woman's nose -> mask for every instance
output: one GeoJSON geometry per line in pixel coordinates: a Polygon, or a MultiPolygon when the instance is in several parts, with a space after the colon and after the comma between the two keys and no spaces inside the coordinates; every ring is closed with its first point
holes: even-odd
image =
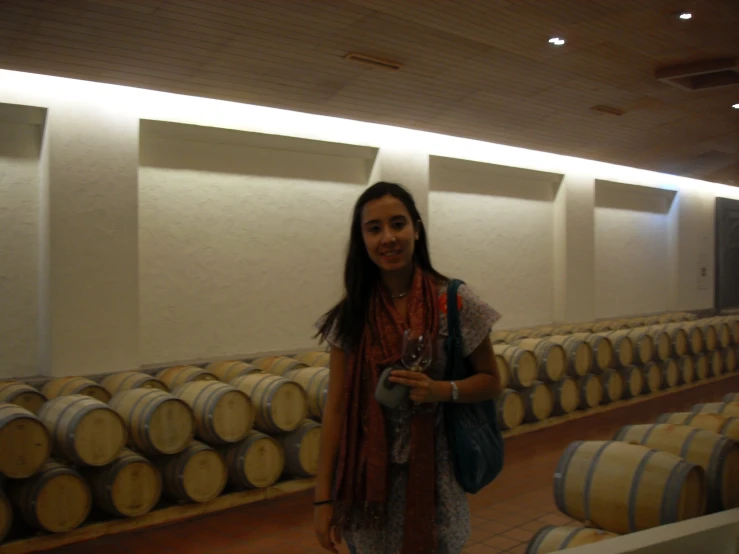
{"type": "Polygon", "coordinates": [[[383,243],[392,243],[396,241],[395,235],[392,231],[391,229],[385,229],[382,234],[382,239],[381,239],[383,243]]]}

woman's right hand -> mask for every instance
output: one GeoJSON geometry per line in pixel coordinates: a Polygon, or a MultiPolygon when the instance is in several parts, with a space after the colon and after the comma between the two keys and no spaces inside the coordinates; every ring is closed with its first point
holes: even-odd
{"type": "Polygon", "coordinates": [[[314,530],[319,541],[323,548],[335,554],[338,554],[337,545],[341,544],[342,539],[340,529],[333,525],[333,506],[330,504],[325,504],[314,508],[314,530]]]}

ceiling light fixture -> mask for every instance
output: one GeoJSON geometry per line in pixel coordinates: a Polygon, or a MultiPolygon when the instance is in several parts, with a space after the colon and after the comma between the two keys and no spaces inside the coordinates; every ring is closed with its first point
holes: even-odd
{"type": "Polygon", "coordinates": [[[732,105],[733,110],[734,109],[738,109],[739,111],[739,103],[736,103],[732,105]]]}
{"type": "Polygon", "coordinates": [[[688,20],[692,18],[692,14],[688,12],[682,12],[677,16],[682,20],[688,20]]]}
{"type": "Polygon", "coordinates": [[[557,37],[552,37],[548,42],[556,46],[560,46],[564,44],[565,44],[565,40],[561,38],[557,37]]]}

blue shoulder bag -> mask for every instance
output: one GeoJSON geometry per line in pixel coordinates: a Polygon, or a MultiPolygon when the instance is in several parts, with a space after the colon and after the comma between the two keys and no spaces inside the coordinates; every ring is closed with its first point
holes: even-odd
{"type": "MultiPolygon", "coordinates": [[[[504,447],[502,434],[499,427],[495,402],[493,399],[471,404],[450,402],[445,404],[445,423],[452,461],[457,481],[466,492],[473,494],[478,492],[493,481],[502,470],[504,462],[504,447]]],[[[457,304],[458,288],[463,282],[459,280],[453,280],[449,283],[447,297],[448,339],[445,344],[447,363],[445,379],[451,381],[460,381],[476,373],[471,364],[463,355],[463,345],[460,320],[457,304]]]]}

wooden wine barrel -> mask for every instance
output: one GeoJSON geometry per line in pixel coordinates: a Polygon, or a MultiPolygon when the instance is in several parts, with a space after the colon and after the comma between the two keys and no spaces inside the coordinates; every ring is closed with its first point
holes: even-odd
{"type": "Polygon", "coordinates": [[[684,384],[688,384],[692,383],[695,379],[695,365],[693,357],[686,355],[681,357],[677,362],[679,377],[680,382],[684,384]]]}
{"type": "Polygon", "coordinates": [[[132,389],[143,388],[151,388],[164,391],[168,391],[167,385],[160,380],[152,376],[142,372],[129,371],[112,374],[106,377],[101,383],[111,396],[115,396],[117,393],[132,389]]]}
{"type": "Polygon", "coordinates": [[[703,380],[707,378],[709,374],[709,358],[703,354],[699,354],[694,357],[694,363],[695,371],[694,375],[696,380],[703,380]]]}
{"type": "Polygon", "coordinates": [[[498,421],[501,429],[513,429],[519,426],[523,421],[525,413],[525,408],[522,399],[517,391],[510,389],[504,389],[497,400],[498,421]]]}
{"type": "Polygon", "coordinates": [[[110,463],[119,455],[125,445],[128,433],[123,419],[105,403],[85,395],[70,395],[52,398],[41,407],[37,416],[50,431],[55,453],[66,460],[79,465],[100,466],[110,463]]]}
{"type": "Polygon", "coordinates": [[[576,337],[565,335],[560,335],[556,336],[550,336],[547,340],[553,343],[561,345],[565,352],[566,358],[566,373],[572,377],[577,378],[590,372],[593,366],[593,362],[594,358],[592,348],[590,344],[576,337]]]}
{"type": "Polygon", "coordinates": [[[534,354],[530,351],[513,346],[504,344],[493,345],[494,353],[502,357],[506,362],[509,372],[510,386],[513,388],[522,389],[531,386],[536,379],[538,373],[537,360],[534,354]]]}
{"type": "Polygon", "coordinates": [[[588,522],[601,529],[620,534],[639,531],[704,515],[706,510],[707,494],[705,473],[700,466],[686,461],[675,455],[641,446],[615,441],[575,441],[566,448],[559,461],[554,478],[554,499],[559,511],[579,521],[588,522]]]}
{"type": "Polygon", "coordinates": [[[562,336],[571,334],[573,332],[572,325],[556,325],[558,326],[553,326],[552,331],[552,336],[562,336]]]}
{"type": "Polygon", "coordinates": [[[13,511],[10,502],[4,493],[2,489],[0,489],[0,545],[4,540],[12,526],[13,520],[13,511]]]}
{"type": "Polygon", "coordinates": [[[709,374],[713,376],[717,376],[721,375],[724,371],[724,360],[723,355],[721,350],[715,350],[710,352],[707,356],[709,361],[709,374]]]}
{"type": "Polygon", "coordinates": [[[691,407],[691,412],[708,413],[715,413],[724,415],[730,417],[739,417],[739,403],[733,402],[728,403],[718,402],[713,403],[706,403],[696,404],[691,407]]]}
{"type": "Polygon", "coordinates": [[[729,326],[726,322],[719,318],[712,324],[716,330],[718,342],[718,347],[722,349],[726,348],[733,342],[732,338],[732,334],[731,330],[729,326]]]}
{"type": "Polygon", "coordinates": [[[579,396],[579,408],[584,410],[591,409],[601,404],[603,397],[603,387],[598,375],[592,374],[584,375],[578,382],[579,396]]]}
{"type": "Polygon", "coordinates": [[[512,341],[512,344],[522,349],[531,351],[536,356],[538,372],[537,377],[539,381],[548,382],[553,382],[559,380],[564,376],[566,367],[566,355],[562,346],[543,339],[523,339],[512,341]]]}
{"type": "Polygon", "coordinates": [[[653,393],[659,391],[663,386],[663,371],[660,365],[656,362],[650,362],[641,369],[644,377],[645,385],[644,393],[653,393]]]}
{"type": "Polygon", "coordinates": [[[608,333],[601,333],[598,335],[604,337],[611,341],[614,353],[613,364],[615,367],[620,368],[629,367],[634,361],[634,345],[632,340],[628,334],[619,334],[610,332],[608,333]]]}
{"type": "MultiPolygon", "coordinates": [[[[510,373],[510,369],[507,362],[504,357],[494,352],[495,362],[499,377],[500,383],[500,387],[504,389],[509,387],[511,378],[510,373]]],[[[494,345],[494,347],[498,345],[494,345]]]]}
{"type": "Polygon", "coordinates": [[[649,448],[671,453],[703,468],[706,474],[707,484],[707,510],[711,512],[739,507],[739,444],[722,435],[709,431],[684,425],[658,424],[629,425],[622,428],[616,433],[613,440],[640,444],[649,448]]]}
{"type": "Polygon", "coordinates": [[[727,323],[731,331],[732,341],[735,344],[739,344],[739,317],[732,316],[726,317],[727,323]]]}
{"type": "Polygon", "coordinates": [[[595,373],[600,373],[611,367],[614,362],[614,352],[613,345],[610,339],[602,335],[585,333],[575,333],[572,336],[580,339],[590,344],[593,352],[594,359],[594,363],[591,371],[595,373]]]}
{"type": "Polygon", "coordinates": [[[654,358],[655,352],[655,348],[654,339],[649,335],[645,329],[628,329],[611,332],[607,335],[612,341],[621,336],[626,336],[632,341],[632,353],[633,363],[642,364],[646,363],[654,358]]]}
{"type": "Polygon", "coordinates": [[[52,450],[52,439],[44,423],[35,415],[29,411],[15,404],[0,402],[0,473],[10,478],[17,479],[27,478],[36,473],[49,457],[52,450]]]}
{"type": "Polygon", "coordinates": [[[671,356],[677,358],[687,354],[689,350],[688,336],[682,324],[669,324],[664,326],[664,329],[670,337],[671,341],[671,356]]]}
{"type": "Polygon", "coordinates": [[[570,413],[577,409],[579,402],[579,392],[577,382],[572,377],[565,377],[555,383],[547,384],[553,399],[553,407],[552,414],[559,415],[570,413]]]}
{"type": "Polygon", "coordinates": [[[663,361],[671,357],[672,347],[672,341],[669,334],[661,327],[657,326],[648,326],[643,330],[646,332],[652,337],[654,344],[654,361],[663,361]]]}
{"type": "Polygon", "coordinates": [[[95,505],[100,509],[112,515],[123,517],[136,517],[147,513],[153,509],[159,501],[162,493],[162,481],[158,469],[148,460],[142,456],[128,449],[124,449],[118,457],[110,464],[103,467],[88,469],[83,472],[83,476],[90,487],[95,505]]]}
{"type": "Polygon", "coordinates": [[[655,421],[658,423],[667,423],[675,425],[685,425],[707,430],[727,437],[732,440],[739,442],[739,418],[735,417],[731,417],[719,414],[694,412],[677,412],[663,414],[655,421]]]}
{"type": "Polygon", "coordinates": [[[83,395],[91,397],[105,403],[109,402],[111,398],[111,394],[102,386],[87,378],[81,377],[63,377],[50,380],[43,387],[41,392],[47,399],[51,399],[63,396],[76,395],[83,395]]]}
{"type": "Polygon", "coordinates": [[[584,527],[579,527],[547,525],[538,530],[532,538],[527,547],[524,554],[551,554],[562,550],[595,543],[615,537],[619,535],[602,530],[584,527]]]}
{"type": "Polygon", "coordinates": [[[296,369],[307,367],[307,364],[301,362],[293,358],[282,356],[272,356],[270,357],[260,358],[252,360],[251,364],[266,372],[271,373],[275,375],[282,376],[287,372],[296,369]]]}
{"type": "Polygon", "coordinates": [[[737,361],[736,350],[730,346],[723,351],[724,361],[724,370],[727,372],[732,373],[737,370],[737,361]]]}
{"type": "Polygon", "coordinates": [[[213,448],[199,441],[192,441],[184,450],[176,454],[152,460],[160,471],[162,478],[164,496],[176,501],[188,503],[203,503],[212,500],[220,495],[226,486],[228,475],[225,463],[221,455],[213,448]]]}
{"type": "MultiPolygon", "coordinates": [[[[660,323],[664,323],[665,321],[661,316],[646,316],[648,317],[644,317],[643,321],[645,326],[653,326],[660,323]]],[[[666,321],[670,321],[669,319],[666,321]]]]}
{"type": "Polygon", "coordinates": [[[542,421],[550,417],[553,409],[553,398],[551,393],[545,384],[536,380],[532,386],[521,391],[520,395],[524,405],[524,421],[529,422],[542,421]]]}
{"type": "Polygon", "coordinates": [[[506,344],[506,339],[509,333],[508,331],[492,331],[489,336],[491,341],[492,345],[506,344]]]}
{"type": "Polygon", "coordinates": [[[327,400],[329,384],[329,369],[324,367],[307,367],[305,368],[297,369],[287,372],[284,377],[299,384],[303,389],[307,395],[309,415],[320,420],[322,419],[325,405],[327,400]]]}
{"type": "Polygon", "coordinates": [[[725,316],[724,318],[729,326],[731,332],[732,342],[735,344],[739,344],[739,317],[733,316],[725,316]]]}
{"type": "Polygon", "coordinates": [[[254,428],[267,433],[288,432],[294,430],[306,418],[308,411],[308,402],[307,395],[299,384],[269,373],[258,374],[252,373],[247,375],[235,378],[230,384],[248,395],[252,400],[255,410],[254,428]]]}
{"type": "Polygon", "coordinates": [[[706,351],[712,351],[718,348],[719,340],[717,331],[715,327],[711,324],[703,321],[699,321],[698,324],[703,332],[704,342],[704,347],[706,351]]]}
{"type": "Polygon", "coordinates": [[[239,487],[248,489],[269,487],[278,481],[284,469],[285,459],[282,446],[276,439],[252,429],[244,440],[228,446],[222,451],[230,481],[239,487]]]}
{"type": "Polygon", "coordinates": [[[228,384],[217,381],[196,381],[183,384],[172,390],[172,395],[186,402],[193,411],[195,418],[195,433],[198,438],[208,444],[217,445],[233,443],[244,439],[253,426],[255,418],[255,408],[249,396],[242,391],[228,384]]]}
{"type": "Polygon", "coordinates": [[[724,354],[723,350],[714,350],[708,354],[708,362],[709,372],[712,376],[717,377],[722,374],[725,370],[724,365],[724,354]]]}
{"type": "Polygon", "coordinates": [[[165,383],[169,390],[171,390],[185,383],[197,381],[216,381],[217,377],[211,372],[199,367],[193,366],[173,366],[160,371],[156,376],[160,380],[165,383]]]}
{"type": "Polygon", "coordinates": [[[219,361],[208,364],[205,369],[214,374],[221,382],[228,383],[233,379],[239,376],[246,375],[253,372],[259,372],[263,371],[251,364],[240,361],[219,361]]]}
{"type": "Polygon", "coordinates": [[[624,383],[623,394],[624,398],[632,398],[640,395],[644,391],[645,385],[644,375],[640,369],[632,365],[631,367],[625,368],[619,370],[622,376],[624,383]]]}
{"type": "Polygon", "coordinates": [[[624,391],[625,383],[622,375],[617,369],[608,369],[599,376],[603,389],[603,398],[602,402],[605,404],[615,402],[622,399],[624,395],[624,391]]]}
{"type": "Polygon", "coordinates": [[[319,423],[306,419],[298,428],[288,433],[277,435],[276,439],[281,443],[285,458],[285,474],[294,477],[312,477],[317,475],[320,443],[322,428],[319,423]]]}
{"type": "Polygon", "coordinates": [[[661,363],[662,379],[662,384],[663,388],[675,388],[680,382],[680,370],[678,365],[674,359],[668,359],[661,363]]]}
{"type": "Polygon", "coordinates": [[[704,348],[704,339],[703,332],[700,326],[694,323],[685,323],[683,328],[687,336],[688,354],[694,355],[702,352],[704,348]]]}
{"type": "Polygon", "coordinates": [[[727,393],[721,400],[725,403],[739,403],[739,393],[727,393]]]}
{"type": "Polygon", "coordinates": [[[531,338],[547,338],[551,336],[554,329],[554,327],[550,326],[545,326],[547,327],[542,327],[531,330],[527,335],[531,338]]]}
{"type": "Polygon", "coordinates": [[[14,381],[0,382],[0,403],[8,403],[17,405],[29,411],[34,414],[37,414],[39,409],[47,400],[43,394],[33,387],[25,383],[14,381]]]}
{"type": "Polygon", "coordinates": [[[112,399],[109,406],[122,418],[129,430],[128,442],[130,446],[147,455],[174,454],[183,450],[193,440],[195,429],[195,417],[190,405],[171,394],[157,389],[133,389],[116,394],[112,399]]]}
{"type": "Polygon", "coordinates": [[[296,355],[294,358],[310,367],[329,367],[330,361],[330,353],[322,351],[315,351],[296,355]]]}
{"type": "Polygon", "coordinates": [[[592,324],[591,328],[593,333],[596,334],[605,333],[609,332],[613,330],[613,323],[609,320],[605,320],[607,321],[602,321],[592,324]]]}
{"type": "Polygon", "coordinates": [[[77,528],[85,522],[91,510],[92,496],[88,485],[78,472],[71,467],[58,461],[50,459],[40,468],[39,472],[28,479],[14,483],[9,495],[20,517],[29,525],[39,530],[51,533],[65,533],[77,528]]]}

